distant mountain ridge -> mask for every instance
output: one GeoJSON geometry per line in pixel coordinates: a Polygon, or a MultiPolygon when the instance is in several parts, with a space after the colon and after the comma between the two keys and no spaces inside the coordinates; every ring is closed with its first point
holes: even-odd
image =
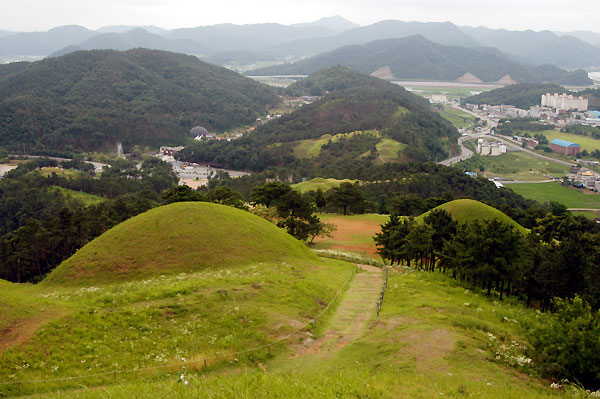
{"type": "Polygon", "coordinates": [[[249,52],[281,60],[292,61],[312,56],[348,45],[361,45],[377,40],[403,38],[418,34],[433,42],[447,46],[476,47],[494,47],[508,55],[515,61],[535,65],[549,64],[571,68],[600,66],[600,34],[592,32],[572,32],[572,35],[556,34],[552,32],[512,31],[484,28],[460,27],[450,22],[407,22],[396,20],[385,20],[366,26],[359,26],[339,16],[334,16],[307,23],[288,25],[274,23],[252,24],[245,25],[223,24],[168,30],[153,26],[140,27],[123,25],[107,26],[94,31],[78,26],[63,26],[45,32],[19,33],[0,31],[0,56],[11,59],[21,56],[42,56],[62,54],[78,49],[92,49],[97,48],[122,49],[144,46],[154,49],[212,56],[220,53],[249,52]],[[132,32],[142,30],[156,37],[136,40],[131,39],[132,32]]]}
{"type": "Polygon", "coordinates": [[[380,71],[387,79],[422,79],[452,81],[459,80],[471,83],[493,83],[507,84],[519,82],[540,83],[544,81],[539,77],[544,75],[554,81],[579,78],[579,84],[592,84],[585,74],[581,80],[581,72],[573,74],[556,67],[539,67],[535,68],[515,62],[494,48],[446,46],[431,42],[421,35],[415,35],[406,38],[398,39],[377,40],[363,45],[350,45],[290,64],[278,65],[247,72],[248,75],[279,75],[310,74],[320,69],[336,65],[349,66],[362,73],[379,75],[380,71]]]}
{"type": "Polygon", "coordinates": [[[69,46],[51,54],[50,57],[64,55],[74,51],[83,50],[92,50],[105,49],[123,51],[138,48],[142,48],[174,52],[186,54],[203,55],[212,51],[192,40],[180,39],[168,39],[140,28],[136,28],[123,33],[105,33],[93,36],[80,44],[75,46],[69,46]]]}
{"type": "Polygon", "coordinates": [[[562,67],[579,68],[585,67],[600,66],[600,48],[572,36],[559,36],[550,31],[535,32],[531,30],[523,31],[510,31],[502,29],[491,29],[483,27],[461,27],[460,29],[483,45],[496,48],[506,53],[514,55],[534,65],[551,64],[562,67]]]}

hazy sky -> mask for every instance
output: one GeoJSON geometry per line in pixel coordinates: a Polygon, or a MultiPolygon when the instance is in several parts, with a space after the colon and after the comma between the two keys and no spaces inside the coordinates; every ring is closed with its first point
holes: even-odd
{"type": "Polygon", "coordinates": [[[107,25],[154,25],[166,28],[191,27],[228,22],[239,24],[273,22],[287,24],[312,21],[325,16],[340,15],[354,22],[364,25],[387,19],[396,19],[406,21],[451,21],[458,25],[481,26],[519,30],[529,29],[540,30],[589,30],[600,32],[600,7],[598,0],[580,0],[576,2],[561,0],[335,0],[111,0],[0,0],[0,30],[27,31],[46,30],[57,26],[75,24],[94,29],[107,25]]]}

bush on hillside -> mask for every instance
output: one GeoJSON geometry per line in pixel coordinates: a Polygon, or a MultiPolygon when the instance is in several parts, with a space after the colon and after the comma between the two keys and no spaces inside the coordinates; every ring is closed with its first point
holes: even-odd
{"type": "Polygon", "coordinates": [[[540,319],[540,323],[532,330],[531,341],[535,349],[536,360],[544,374],[558,379],[565,378],[579,382],[589,389],[598,389],[600,385],[600,326],[600,314],[578,296],[573,299],[556,299],[554,303],[557,310],[555,314],[546,314],[540,319]]]}

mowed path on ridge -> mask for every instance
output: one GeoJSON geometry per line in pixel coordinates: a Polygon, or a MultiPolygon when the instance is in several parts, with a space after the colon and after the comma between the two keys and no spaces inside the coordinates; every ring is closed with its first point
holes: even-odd
{"type": "Polygon", "coordinates": [[[377,302],[384,283],[384,274],[381,268],[365,265],[358,265],[361,269],[355,276],[332,315],[326,323],[321,336],[315,340],[307,339],[293,346],[293,354],[287,361],[283,361],[278,365],[284,369],[296,367],[298,362],[309,361],[317,359],[328,359],[340,349],[358,339],[364,334],[371,320],[376,316],[377,302]]]}

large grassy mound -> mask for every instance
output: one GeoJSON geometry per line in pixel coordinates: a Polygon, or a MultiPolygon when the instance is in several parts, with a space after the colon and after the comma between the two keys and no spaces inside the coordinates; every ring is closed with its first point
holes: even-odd
{"type": "Polygon", "coordinates": [[[314,255],[303,244],[269,222],[247,212],[221,205],[198,203],[178,203],[156,208],[123,222],[86,245],[49,275],[44,284],[84,285],[90,283],[97,284],[135,279],[175,272],[188,272],[201,270],[208,267],[230,266],[255,262],[277,261],[290,258],[314,259],[314,255]]]}
{"type": "Polygon", "coordinates": [[[455,220],[460,223],[469,223],[475,221],[489,220],[496,219],[513,226],[517,230],[524,234],[528,234],[528,230],[523,227],[507,215],[497,209],[477,201],[469,199],[460,199],[445,203],[423,214],[416,218],[417,221],[422,221],[431,211],[442,209],[450,213],[455,220]]]}
{"type": "Polygon", "coordinates": [[[321,189],[325,192],[335,187],[339,187],[344,182],[354,183],[358,180],[345,179],[341,180],[332,178],[322,178],[318,177],[320,178],[315,178],[308,181],[303,182],[292,185],[294,189],[302,193],[304,193],[313,190],[321,189]]]}

